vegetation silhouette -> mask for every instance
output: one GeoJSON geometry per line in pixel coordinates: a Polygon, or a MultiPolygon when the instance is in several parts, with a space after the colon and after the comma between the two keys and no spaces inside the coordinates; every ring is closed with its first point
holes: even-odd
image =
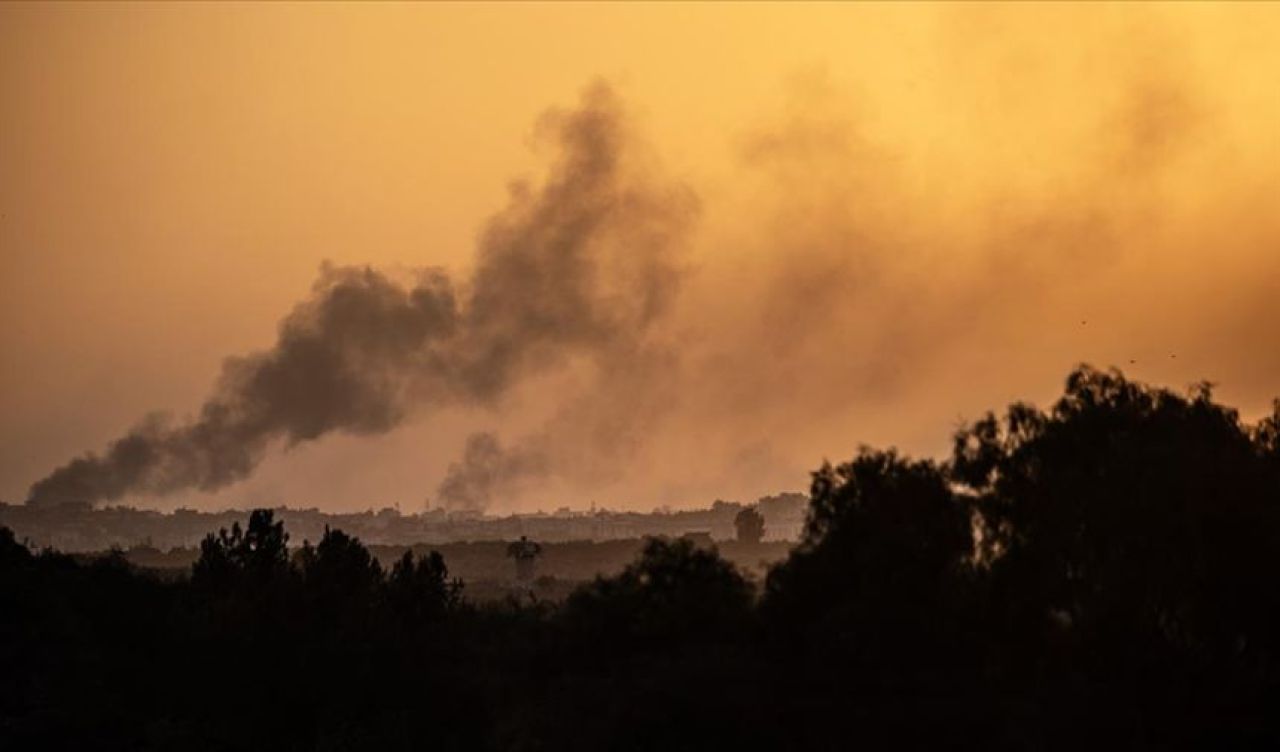
{"type": "Polygon", "coordinates": [[[522,535],[518,541],[514,541],[507,545],[506,555],[515,561],[515,575],[518,582],[527,584],[534,579],[536,559],[542,554],[542,547],[538,543],[528,540],[527,536],[522,535]]]}
{"type": "MultiPolygon", "coordinates": [[[[946,461],[919,460],[865,446],[846,462],[824,465],[813,474],[804,538],[758,583],[711,549],[684,539],[652,539],[624,572],[582,585],[560,605],[515,598],[490,605],[469,603],[439,554],[406,554],[386,572],[358,539],[333,528],[290,552],[287,533],[269,510],[205,538],[189,579],[163,582],[113,554],[88,563],[49,550],[35,551],[0,528],[0,729],[10,747],[121,749],[687,749],[709,747],[816,749],[937,745],[1002,749],[1064,749],[1099,743],[1133,748],[1274,747],[1280,743],[1280,590],[1280,410],[1250,426],[1203,384],[1182,395],[1084,366],[1069,374],[1063,396],[1046,410],[1019,403],[961,427],[946,461]]],[[[764,525],[743,517],[741,539],[750,540],[764,525]]]]}

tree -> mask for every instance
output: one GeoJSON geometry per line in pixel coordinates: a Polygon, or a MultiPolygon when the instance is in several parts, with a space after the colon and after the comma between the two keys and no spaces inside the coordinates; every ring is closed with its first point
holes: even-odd
{"type": "Polygon", "coordinates": [[[326,526],[321,541],[314,549],[308,544],[298,553],[302,579],[311,600],[312,608],[317,609],[322,616],[332,619],[369,608],[384,580],[382,567],[357,538],[326,526]]]}
{"type": "Polygon", "coordinates": [[[957,656],[956,642],[967,632],[968,605],[965,601],[973,547],[968,504],[952,492],[943,470],[932,462],[907,460],[893,451],[875,451],[863,448],[853,460],[836,466],[825,464],[812,476],[809,511],[802,540],[786,561],[769,571],[763,608],[767,622],[803,645],[814,645],[830,661],[839,656],[865,664],[874,663],[897,670],[957,656]]]}
{"type": "Polygon", "coordinates": [[[277,523],[271,510],[259,509],[251,511],[247,530],[242,530],[238,522],[233,524],[230,531],[224,528],[216,535],[209,533],[202,542],[200,557],[193,566],[193,582],[200,586],[226,587],[243,578],[260,582],[266,582],[287,573],[289,568],[287,544],[288,536],[281,521],[277,523]]]}
{"type": "Polygon", "coordinates": [[[755,507],[749,507],[738,512],[734,519],[737,540],[742,543],[755,544],[760,542],[764,535],[765,529],[765,519],[755,507]]]}
{"type": "Polygon", "coordinates": [[[541,555],[542,549],[538,543],[528,540],[526,536],[522,535],[519,540],[508,544],[506,552],[507,556],[514,559],[516,568],[516,580],[521,583],[530,583],[534,577],[534,567],[537,557],[541,555]]]}
{"type": "Polygon", "coordinates": [[[598,638],[606,635],[644,641],[677,638],[699,641],[719,635],[722,639],[734,633],[748,620],[753,600],[753,587],[733,564],[721,558],[716,550],[702,548],[685,539],[648,538],[639,559],[615,577],[601,577],[575,591],[565,604],[563,617],[584,634],[598,638]]]}
{"type": "Polygon", "coordinates": [[[0,568],[14,567],[28,563],[33,556],[26,546],[18,542],[12,530],[5,526],[0,526],[0,568]]]}
{"type": "Polygon", "coordinates": [[[387,582],[388,599],[394,611],[411,624],[437,620],[460,605],[462,584],[458,579],[449,580],[447,567],[442,556],[434,550],[425,556],[415,557],[412,551],[406,551],[393,567],[387,582]]]}
{"type": "Polygon", "coordinates": [[[1203,383],[1184,395],[1130,381],[1117,371],[1102,372],[1083,365],[1068,376],[1064,396],[1046,413],[1024,404],[1013,405],[1001,421],[990,415],[957,432],[951,476],[973,498],[980,513],[984,554],[1011,639],[1025,640],[1061,631],[1086,649],[1101,671],[1125,665],[1165,666],[1169,650],[1225,666],[1273,654],[1279,605],[1272,577],[1280,568],[1280,482],[1274,468],[1275,418],[1249,430],[1234,411],[1214,403],[1209,385],[1203,383]]]}

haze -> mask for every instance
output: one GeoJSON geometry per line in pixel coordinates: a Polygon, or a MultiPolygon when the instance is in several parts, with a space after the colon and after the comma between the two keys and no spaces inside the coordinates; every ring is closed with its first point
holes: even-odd
{"type": "Polygon", "coordinates": [[[567,145],[548,134],[545,112],[590,113],[601,95],[620,128],[626,188],[664,199],[642,224],[661,227],[659,300],[621,330],[628,348],[583,347],[592,337],[562,337],[573,347],[483,399],[407,400],[404,417],[376,430],[337,429],[293,443],[272,438],[253,474],[215,489],[145,487],[112,500],[141,506],[214,508],[285,504],[335,510],[441,502],[468,458],[487,458],[485,498],[464,503],[505,511],[603,504],[616,508],[696,505],[802,487],[823,458],[846,459],[861,442],[938,455],[950,430],[995,404],[1052,398],[1069,368],[1082,361],[1173,386],[1211,379],[1221,399],[1257,417],[1280,391],[1280,221],[1276,216],[1280,12],[1269,6],[641,5],[364,6],[6,5],[0,13],[0,466],[0,498],[13,502],[68,459],[102,449],[156,410],[192,417],[215,388],[224,359],[273,348],[282,318],[310,294],[321,268],[368,267],[397,280],[437,266],[471,290],[494,217],[514,223],[524,188],[554,184],[567,145]]]}

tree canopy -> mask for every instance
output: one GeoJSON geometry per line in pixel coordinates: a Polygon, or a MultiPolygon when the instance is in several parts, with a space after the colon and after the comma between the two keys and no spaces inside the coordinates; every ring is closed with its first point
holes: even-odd
{"type": "MultiPolygon", "coordinates": [[[[1062,397],[1044,410],[1021,402],[960,427],[948,458],[923,460],[868,447],[812,473],[805,533],[790,554],[757,583],[710,548],[684,539],[651,539],[624,571],[583,583],[563,602],[468,603],[439,553],[405,554],[385,568],[358,539],[335,528],[291,551],[284,526],[265,510],[205,538],[189,580],[162,581],[112,556],[89,562],[30,548],[0,528],[0,726],[15,747],[238,749],[284,748],[679,749],[705,745],[807,748],[949,745],[1006,748],[1073,748],[1101,742],[1128,747],[1273,747],[1280,743],[1278,645],[1280,609],[1280,408],[1252,425],[1215,399],[1207,383],[1183,393],[1131,381],[1118,372],[1079,367],[1068,376],[1062,397]]],[[[528,540],[512,542],[514,552],[536,550],[528,540]]]]}

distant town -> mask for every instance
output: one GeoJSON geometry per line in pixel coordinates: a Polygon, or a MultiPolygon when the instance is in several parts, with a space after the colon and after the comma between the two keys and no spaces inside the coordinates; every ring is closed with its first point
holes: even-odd
{"type": "MultiPolygon", "coordinates": [[[[754,508],[764,519],[763,541],[788,542],[798,539],[803,528],[808,497],[799,493],[783,493],[761,498],[752,504],[719,500],[702,509],[642,512],[599,509],[528,513],[502,516],[434,509],[407,515],[392,507],[355,513],[328,513],[313,509],[276,508],[276,518],[284,521],[292,547],[319,540],[327,527],[340,529],[369,545],[394,546],[516,540],[522,536],[546,543],[635,539],[647,536],[696,537],[715,542],[736,540],[735,517],[746,508],[754,508]]],[[[214,512],[180,509],[168,513],[125,506],[92,507],[84,505],[35,506],[0,502],[0,526],[8,527],[33,548],[51,547],[66,552],[89,552],[144,547],[162,551],[197,548],[208,533],[243,522],[247,511],[237,509],[214,512]]]]}

